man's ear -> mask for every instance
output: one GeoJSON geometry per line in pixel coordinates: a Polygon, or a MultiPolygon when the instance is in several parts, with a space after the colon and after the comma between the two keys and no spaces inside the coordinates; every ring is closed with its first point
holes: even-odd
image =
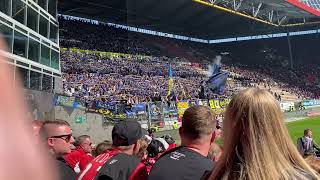
{"type": "Polygon", "coordinates": [[[47,143],[49,147],[53,147],[54,146],[54,142],[52,138],[48,138],[47,141],[47,143]]]}

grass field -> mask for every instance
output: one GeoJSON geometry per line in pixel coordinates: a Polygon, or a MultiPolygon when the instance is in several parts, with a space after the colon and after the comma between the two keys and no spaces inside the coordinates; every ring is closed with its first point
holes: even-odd
{"type": "MultiPolygon", "coordinates": [[[[318,143],[316,144],[320,144],[320,117],[311,117],[313,118],[309,118],[303,119],[305,120],[291,122],[287,123],[287,126],[291,137],[295,145],[298,138],[303,136],[303,133],[304,129],[309,128],[312,130],[313,134],[313,139],[318,143]]],[[[175,139],[177,144],[180,144],[180,140],[178,130],[171,130],[167,131],[164,131],[155,133],[155,137],[159,137],[165,134],[169,134],[175,139]]]]}
{"type": "Polygon", "coordinates": [[[303,120],[299,121],[296,121],[287,123],[287,126],[291,137],[295,145],[298,138],[303,136],[303,133],[304,129],[309,128],[312,130],[313,134],[313,138],[317,143],[318,145],[320,142],[320,117],[310,117],[312,118],[307,118],[303,120]]]}

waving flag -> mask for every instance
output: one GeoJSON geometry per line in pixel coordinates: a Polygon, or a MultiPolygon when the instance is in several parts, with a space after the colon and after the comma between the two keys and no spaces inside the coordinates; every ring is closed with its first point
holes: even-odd
{"type": "Polygon", "coordinates": [[[169,77],[168,84],[168,91],[167,96],[171,95],[173,87],[173,71],[171,65],[170,66],[168,72],[169,77]]]}
{"type": "Polygon", "coordinates": [[[226,82],[229,75],[229,72],[222,71],[221,68],[221,56],[217,56],[214,61],[214,62],[209,68],[209,78],[206,82],[208,88],[215,94],[217,94],[222,95],[224,92],[226,82]]]}

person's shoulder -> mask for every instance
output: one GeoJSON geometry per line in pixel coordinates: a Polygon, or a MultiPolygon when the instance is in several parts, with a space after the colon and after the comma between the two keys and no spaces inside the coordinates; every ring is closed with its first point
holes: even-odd
{"type": "Polygon", "coordinates": [[[108,171],[111,169],[121,170],[124,169],[134,169],[140,162],[139,158],[135,156],[131,155],[128,155],[124,153],[120,153],[110,158],[105,164],[102,168],[102,169],[106,169],[104,170],[108,171]]]}
{"type": "Polygon", "coordinates": [[[72,169],[65,161],[61,159],[57,159],[57,161],[56,159],[57,165],[59,169],[60,177],[61,180],[65,180],[74,179],[76,178],[76,174],[72,169]]]}
{"type": "MultiPolygon", "coordinates": [[[[140,163],[140,161],[138,157],[132,155],[128,155],[123,153],[119,153],[108,160],[103,167],[99,170],[99,174],[98,177],[102,177],[106,176],[115,178],[116,180],[119,175],[124,176],[126,176],[131,174],[135,172],[135,173],[139,173],[142,169],[146,169],[144,166],[144,164],[140,163]]],[[[126,177],[127,180],[130,177],[126,177]]]]}

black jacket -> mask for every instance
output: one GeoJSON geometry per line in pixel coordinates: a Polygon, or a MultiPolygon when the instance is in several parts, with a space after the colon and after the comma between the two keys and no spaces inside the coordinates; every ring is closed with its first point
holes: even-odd
{"type": "Polygon", "coordinates": [[[129,155],[123,153],[119,153],[119,154],[109,159],[105,165],[99,170],[99,172],[95,178],[95,180],[146,180],[148,175],[147,170],[144,164],[140,162],[140,159],[135,156],[129,155]]]}
{"type": "Polygon", "coordinates": [[[57,166],[59,171],[60,179],[61,180],[75,180],[77,176],[75,172],[73,170],[66,162],[63,158],[60,158],[56,160],[57,166]]]}

